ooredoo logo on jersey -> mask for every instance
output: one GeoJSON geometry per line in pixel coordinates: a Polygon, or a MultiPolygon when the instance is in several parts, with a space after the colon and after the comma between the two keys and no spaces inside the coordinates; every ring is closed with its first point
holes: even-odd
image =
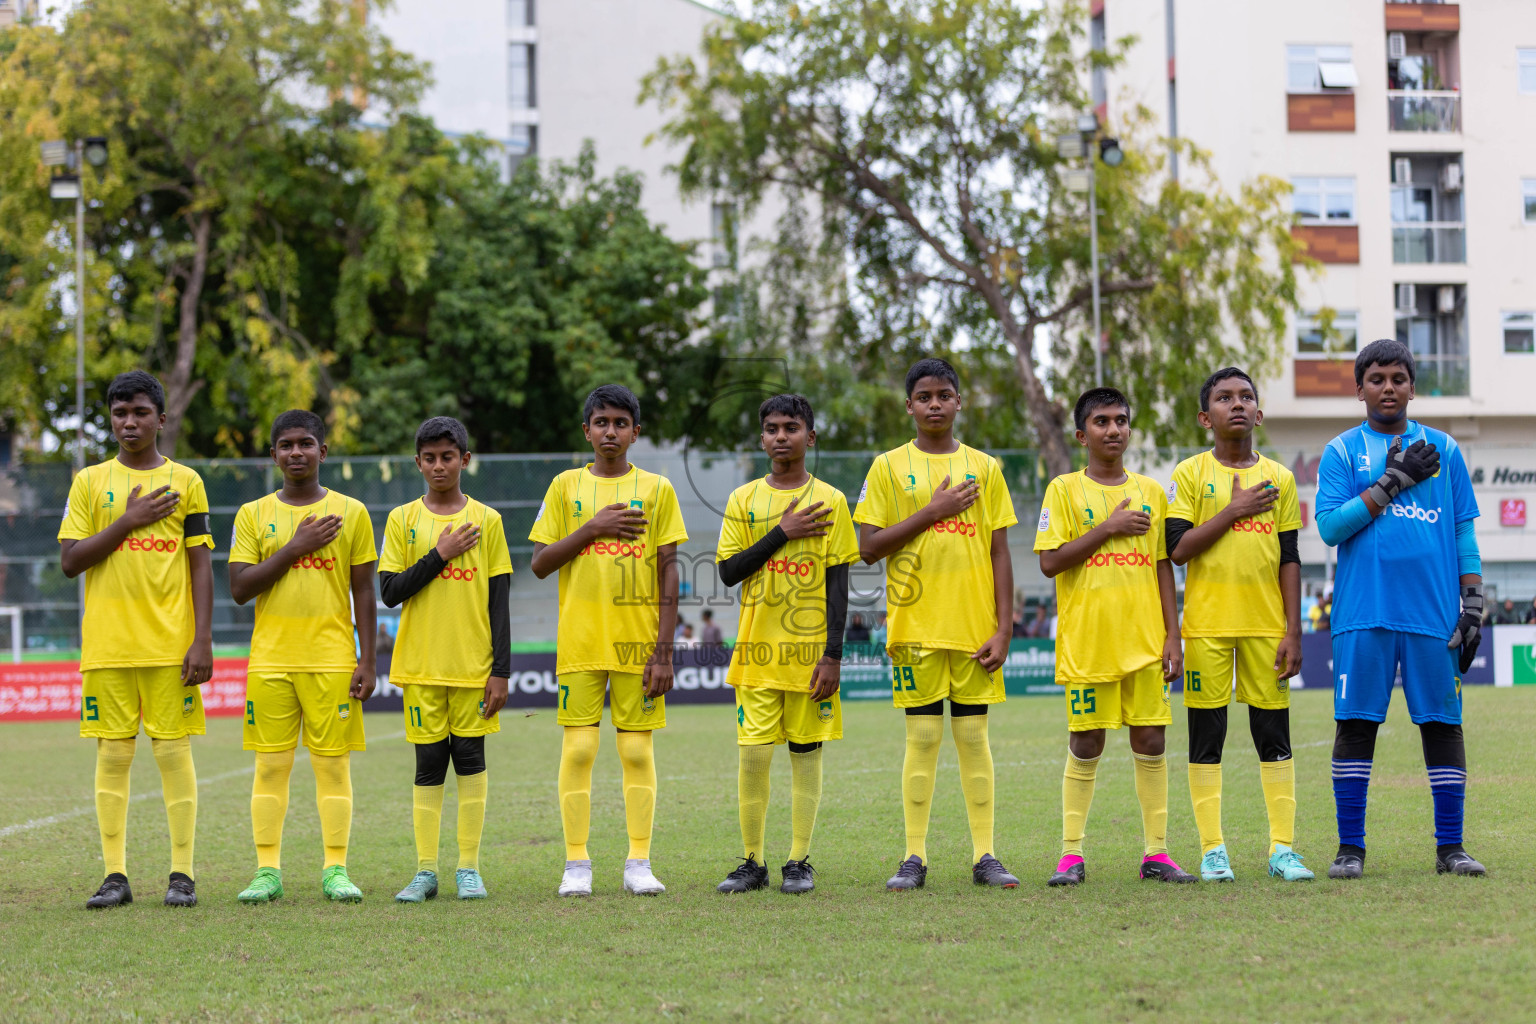
{"type": "Polygon", "coordinates": [[[170,538],[144,537],[143,538],[129,537],[119,544],[115,551],[171,553],[177,551],[179,544],[178,539],[170,538]]]}
{"type": "Polygon", "coordinates": [[[305,555],[292,564],[292,569],[316,569],[329,572],[335,571],[337,563],[336,557],[319,557],[312,555],[305,555]]]}
{"type": "Polygon", "coordinates": [[[461,568],[456,566],[448,565],[438,574],[438,578],[447,580],[473,582],[479,567],[461,568]]]}
{"type": "Polygon", "coordinates": [[[645,557],[646,543],[633,543],[621,541],[594,541],[581,550],[582,555],[593,554],[606,556],[629,557],[640,559],[645,557]]]}
{"type": "Polygon", "coordinates": [[[1153,565],[1151,555],[1138,552],[1104,552],[1100,551],[1084,561],[1084,565],[1091,567],[1115,566],[1126,567],[1149,567],[1153,565]]]}
{"type": "Polygon", "coordinates": [[[1406,504],[1392,503],[1388,507],[1394,517],[1412,519],[1431,524],[1437,523],[1441,515],[1440,508],[1426,509],[1411,501],[1406,504]]]}

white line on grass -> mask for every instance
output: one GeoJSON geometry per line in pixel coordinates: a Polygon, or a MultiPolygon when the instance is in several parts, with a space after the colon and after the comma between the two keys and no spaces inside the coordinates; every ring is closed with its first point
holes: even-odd
{"type": "MultiPolygon", "coordinates": [[[[94,804],[77,808],[61,813],[6,826],[0,828],[0,839],[20,834],[94,813],[94,804]]],[[[229,779],[253,775],[254,764],[249,767],[199,778],[198,785],[204,787],[229,779]]],[[[130,796],[130,803],[162,798],[163,792],[160,788],[130,796]]],[[[375,738],[375,742],[399,739],[405,736],[404,730],[375,738]]],[[[308,757],[310,753],[306,750],[299,753],[295,759],[296,763],[308,757]]]]}

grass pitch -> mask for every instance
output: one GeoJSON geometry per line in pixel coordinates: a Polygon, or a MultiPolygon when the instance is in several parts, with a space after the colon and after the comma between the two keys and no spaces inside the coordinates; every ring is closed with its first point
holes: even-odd
{"type": "MultiPolygon", "coordinates": [[[[311,772],[296,769],[284,847],[286,899],[272,906],[243,907],[234,900],[254,869],[248,812],[251,756],[239,750],[239,719],[215,719],[194,746],[202,786],[197,854],[200,907],[186,912],[162,907],[168,849],[154,761],[141,741],[129,825],[129,869],[139,903],[100,914],[82,908],[101,875],[91,798],[93,748],[67,723],[0,728],[0,856],[6,885],[0,899],[0,1019],[270,1020],[698,1020],[1529,1020],[1536,983],[1530,745],[1536,709],[1528,692],[1471,688],[1465,696],[1470,758],[1467,845],[1492,871],[1485,881],[1434,876],[1430,799],[1417,736],[1398,701],[1378,743],[1365,881],[1345,884],[1322,878],[1334,848],[1329,694],[1297,692],[1293,714],[1299,804],[1297,845],[1320,880],[1285,885],[1264,876],[1265,824],[1258,772],[1240,708],[1228,744],[1224,824],[1238,882],[1177,887],[1136,881],[1141,828],[1124,734],[1111,736],[1088,828],[1089,884],[1075,892],[1042,885],[1057,856],[1064,721],[1058,700],[1019,698],[993,710],[991,734],[998,771],[998,855],[1024,882],[1017,891],[979,890],[970,883],[970,848],[950,740],[940,761],[926,891],[887,895],[882,886],[903,853],[900,781],[903,717],[884,704],[846,705],[845,740],[828,747],[825,790],[813,854],[819,890],[801,898],[765,891],[727,898],[712,891],[737,857],[734,728],[728,707],[674,707],[657,742],[659,783],[653,864],[670,891],[653,900],[625,896],[620,885],[625,845],[617,757],[606,725],[592,799],[595,896],[580,902],[554,896],[564,857],[554,788],[560,736],[552,713],[507,713],[489,748],[491,795],[481,865],[492,899],[399,907],[391,897],[414,873],[410,799],[413,760],[396,715],[368,715],[369,751],[354,758],[356,802],[349,870],[368,898],[359,906],[328,905],[319,893],[320,851],[311,772]]],[[[1200,860],[1186,786],[1182,713],[1170,733],[1170,852],[1190,870],[1200,860]]],[[[788,843],[788,761],[776,756],[768,842],[775,883],[788,843]]],[[[454,801],[449,781],[442,855],[445,894],[452,894],[454,801]]]]}

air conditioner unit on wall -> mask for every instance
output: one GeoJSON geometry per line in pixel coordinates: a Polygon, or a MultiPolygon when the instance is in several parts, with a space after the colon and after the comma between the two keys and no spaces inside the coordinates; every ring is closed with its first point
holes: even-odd
{"type": "Polygon", "coordinates": [[[1417,312],[1417,303],[1416,288],[1414,284],[1396,284],[1395,289],[1395,308],[1398,313],[1404,315],[1411,315],[1417,312]]]}
{"type": "Polygon", "coordinates": [[[1410,159],[1405,157],[1395,157],[1392,164],[1392,180],[1393,184],[1406,185],[1412,183],[1412,163],[1410,159]]]}
{"type": "Polygon", "coordinates": [[[1445,165],[1441,170],[1440,182],[1442,190],[1446,192],[1459,192],[1462,188],[1462,166],[1458,163],[1453,162],[1445,165]]]}
{"type": "Polygon", "coordinates": [[[1440,314],[1447,314],[1455,312],[1457,304],[1456,299],[1456,287],[1451,285],[1443,285],[1438,287],[1437,298],[1437,309],[1440,314]]]}
{"type": "Polygon", "coordinates": [[[1389,32],[1387,38],[1388,59],[1399,60],[1407,57],[1406,42],[1406,35],[1402,32],[1389,32]]]}

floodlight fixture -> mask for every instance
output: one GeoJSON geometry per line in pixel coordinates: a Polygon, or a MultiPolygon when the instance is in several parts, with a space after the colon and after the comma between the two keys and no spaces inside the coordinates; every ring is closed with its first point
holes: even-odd
{"type": "Polygon", "coordinates": [[[1108,167],[1119,167],[1124,161],[1124,153],[1117,139],[1107,137],[1099,140],[1100,158],[1108,167]]]}
{"type": "Polygon", "coordinates": [[[1093,134],[1099,129],[1099,123],[1097,115],[1091,111],[1080,114],[1077,121],[1077,126],[1080,132],[1087,134],[1093,134]]]}
{"type": "Polygon", "coordinates": [[[1058,156],[1064,159],[1077,159],[1084,156],[1084,146],[1083,139],[1080,133],[1073,132],[1058,135],[1056,140],[1058,156]]]}
{"type": "Polygon", "coordinates": [[[90,136],[83,139],[83,154],[85,161],[93,167],[100,169],[106,164],[108,157],[108,140],[101,136],[90,136]]]}
{"type": "Polygon", "coordinates": [[[40,147],[42,163],[46,166],[63,166],[67,164],[69,156],[69,147],[67,142],[63,140],[52,140],[41,143],[40,147]]]}
{"type": "Polygon", "coordinates": [[[50,179],[50,199],[74,201],[81,198],[81,183],[78,175],[70,174],[56,176],[50,179]]]}

